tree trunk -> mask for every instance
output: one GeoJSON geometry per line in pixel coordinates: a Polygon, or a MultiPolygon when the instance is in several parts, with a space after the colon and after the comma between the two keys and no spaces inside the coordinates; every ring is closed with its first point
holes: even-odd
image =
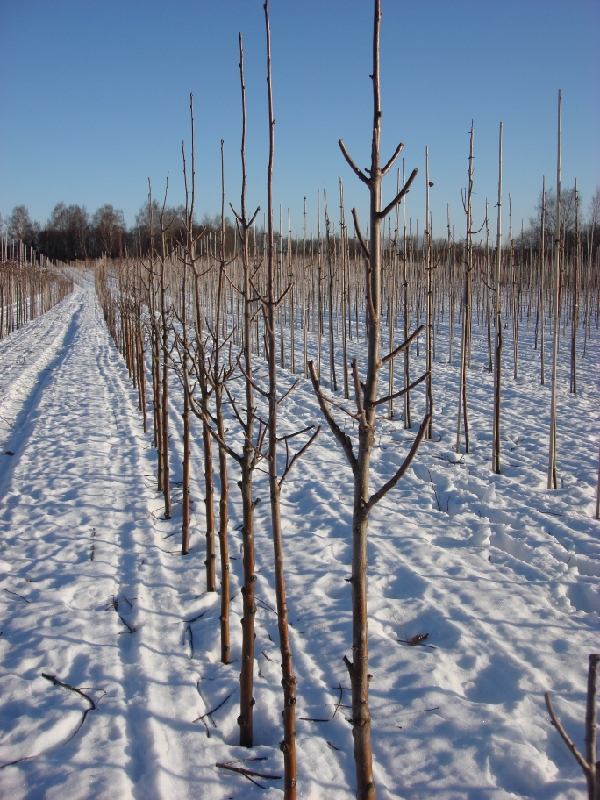
{"type": "MultiPolygon", "coordinates": [[[[242,662],[240,678],[240,714],[237,721],[240,726],[240,745],[249,747],[253,746],[253,678],[254,674],[255,614],[256,610],[254,590],[255,581],[254,528],[254,509],[256,504],[252,497],[252,476],[255,463],[254,428],[254,413],[252,354],[252,290],[250,275],[248,229],[253,223],[259,208],[249,222],[246,213],[246,159],[245,150],[246,128],[246,111],[242,37],[240,33],[239,38],[240,60],[239,64],[242,106],[242,138],[241,142],[242,180],[240,215],[236,214],[238,235],[240,239],[243,271],[243,342],[246,410],[244,424],[244,439],[242,456],[239,460],[241,471],[240,489],[242,497],[242,526],[244,583],[241,591],[243,600],[242,635],[242,662]]],[[[257,316],[257,350],[259,344],[257,316]]]]}
{"type": "Polygon", "coordinates": [[[267,67],[269,122],[268,205],[267,215],[268,221],[267,286],[266,331],[269,380],[268,401],[269,412],[268,421],[268,461],[270,500],[275,562],[275,579],[278,625],[282,663],[282,683],[284,698],[283,720],[284,736],[280,746],[284,756],[284,800],[296,800],[296,732],[295,727],[296,681],[292,667],[292,655],[289,634],[283,563],[283,549],[280,507],[280,485],[277,473],[277,397],[275,315],[277,302],[275,296],[273,214],[272,194],[274,149],[274,124],[271,76],[271,57],[268,0],[264,3],[267,41],[267,67]]]}
{"type": "MultiPolygon", "coordinates": [[[[226,450],[219,443],[218,450],[220,487],[219,513],[219,529],[218,533],[219,539],[221,574],[221,609],[220,616],[221,638],[221,662],[227,664],[230,660],[229,605],[230,599],[229,561],[227,536],[228,518],[228,497],[229,493],[226,450]]],[[[217,432],[220,440],[225,441],[225,428],[223,412],[222,395],[223,388],[221,384],[217,384],[215,391],[215,402],[217,421],[217,432]]]]}
{"type": "Polygon", "coordinates": [[[495,349],[494,372],[494,409],[492,455],[492,469],[497,474],[501,473],[500,460],[500,447],[501,371],[503,336],[501,310],[501,276],[502,254],[502,192],[503,124],[501,121],[499,136],[499,162],[498,185],[496,253],[494,289],[495,315],[495,349]]]}
{"type": "Polygon", "coordinates": [[[168,447],[169,430],[168,409],[169,386],[168,365],[169,356],[168,351],[168,325],[166,309],[165,268],[165,257],[163,249],[163,256],[161,262],[161,274],[160,297],[162,349],[162,395],[161,399],[162,411],[161,427],[162,431],[162,489],[164,497],[164,513],[165,519],[171,519],[171,506],[168,447]]]}
{"type": "Polygon", "coordinates": [[[553,358],[551,384],[550,427],[549,440],[549,455],[547,481],[547,489],[557,489],[556,460],[556,384],[560,318],[560,286],[561,252],[562,248],[560,220],[561,204],[561,93],[559,89],[558,102],[558,130],[557,163],[556,217],[555,228],[555,263],[553,317],[554,328],[553,333],[553,358]]]}
{"type": "Polygon", "coordinates": [[[570,393],[576,394],[577,390],[576,379],[576,352],[577,330],[579,318],[579,271],[580,249],[579,222],[579,204],[577,188],[577,180],[575,180],[575,255],[573,261],[572,296],[571,344],[570,369],[570,393]]]}
{"type": "Polygon", "coordinates": [[[546,263],[545,254],[545,236],[546,202],[545,176],[543,176],[542,202],[541,225],[540,265],[539,313],[540,323],[540,381],[541,385],[545,385],[545,295],[544,290],[545,268],[546,263]]]}

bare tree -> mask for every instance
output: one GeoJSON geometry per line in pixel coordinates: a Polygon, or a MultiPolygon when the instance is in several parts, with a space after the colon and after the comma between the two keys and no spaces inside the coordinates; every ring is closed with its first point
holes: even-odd
{"type": "Polygon", "coordinates": [[[116,209],[110,204],[105,204],[92,215],[91,224],[92,235],[95,240],[95,251],[103,253],[110,257],[115,256],[122,257],[126,226],[123,211],[116,209]]]}
{"type": "Polygon", "coordinates": [[[470,133],[470,141],[468,175],[468,186],[463,199],[463,204],[467,219],[467,235],[466,239],[467,251],[467,258],[464,271],[462,310],[461,341],[460,384],[458,411],[456,445],[456,452],[460,454],[461,442],[461,421],[464,425],[465,443],[465,452],[469,453],[470,442],[469,437],[467,390],[467,378],[468,352],[470,348],[471,314],[471,275],[473,267],[472,220],[472,196],[473,190],[474,128],[473,121],[470,133]]]}
{"type": "Polygon", "coordinates": [[[261,207],[258,207],[251,218],[247,218],[246,201],[246,103],[242,36],[240,32],[239,37],[240,60],[239,64],[242,107],[242,136],[240,149],[242,166],[242,182],[239,213],[231,206],[237,222],[237,231],[241,249],[243,276],[242,296],[243,302],[243,350],[245,386],[245,414],[241,415],[231,397],[232,407],[243,429],[243,449],[241,457],[235,457],[241,468],[242,522],[244,584],[242,589],[243,605],[242,632],[242,662],[240,678],[240,745],[253,746],[253,694],[255,601],[254,597],[255,567],[254,542],[254,511],[257,501],[252,498],[254,469],[259,459],[264,427],[260,424],[258,438],[255,442],[255,412],[252,355],[252,336],[253,304],[256,300],[253,295],[251,282],[252,278],[249,255],[249,231],[261,207]]]}
{"type": "Polygon", "coordinates": [[[494,287],[495,346],[494,371],[494,406],[492,456],[492,468],[497,475],[501,473],[500,451],[501,393],[501,373],[503,338],[501,307],[501,277],[502,255],[502,183],[503,149],[503,123],[500,121],[499,139],[498,188],[496,249],[494,287]]]}
{"type": "Polygon", "coordinates": [[[29,246],[35,243],[34,223],[32,223],[28,210],[25,205],[16,205],[13,209],[8,219],[8,236],[20,241],[29,246]]]}
{"type": "Polygon", "coordinates": [[[264,3],[267,45],[267,72],[269,131],[268,191],[267,212],[267,295],[261,299],[264,322],[269,377],[267,398],[268,402],[268,447],[267,451],[271,516],[275,563],[275,582],[279,638],[282,663],[282,683],[284,699],[283,720],[283,740],[280,746],[284,756],[284,800],[296,800],[296,734],[295,727],[296,681],[292,665],[292,654],[289,631],[284,572],[283,543],[280,504],[281,488],[292,466],[314,441],[320,430],[320,426],[301,449],[291,459],[288,441],[292,437],[311,428],[278,438],[277,427],[277,408],[289,391],[277,398],[276,308],[282,303],[292,284],[277,298],[275,291],[275,255],[273,217],[274,128],[275,124],[273,108],[270,33],[268,0],[264,3]],[[283,440],[286,447],[286,463],[282,475],[278,476],[277,457],[277,444],[283,440]]]}
{"type": "Polygon", "coordinates": [[[576,354],[577,332],[579,321],[579,295],[580,249],[579,204],[579,194],[577,190],[577,180],[575,180],[574,192],[575,194],[575,252],[572,262],[573,266],[572,283],[571,340],[570,367],[570,393],[577,393],[576,368],[576,354]]]}
{"type": "Polygon", "coordinates": [[[166,235],[169,226],[165,224],[165,210],[168,188],[168,182],[164,200],[159,219],[161,240],[159,282],[159,293],[160,303],[159,307],[161,331],[161,355],[162,359],[161,396],[161,410],[162,414],[161,427],[162,441],[161,445],[162,455],[162,488],[164,500],[164,519],[171,519],[170,471],[169,466],[169,410],[168,406],[169,390],[169,325],[167,303],[167,287],[166,264],[167,260],[166,235]]]}
{"type": "Polygon", "coordinates": [[[556,387],[560,318],[560,294],[562,245],[561,232],[561,166],[562,144],[561,109],[562,97],[559,89],[558,100],[557,187],[555,229],[555,266],[553,312],[553,357],[551,387],[549,454],[547,482],[547,489],[557,488],[556,460],[556,387]]]}
{"type": "Polygon", "coordinates": [[[264,4],[267,44],[267,63],[269,138],[267,223],[267,298],[263,305],[266,333],[265,337],[267,353],[269,381],[268,400],[268,446],[270,503],[275,562],[275,573],[278,625],[282,663],[282,682],[284,697],[283,721],[284,737],[281,746],[284,756],[284,799],[294,800],[296,796],[296,738],[295,723],[296,681],[292,665],[292,652],[290,643],[283,563],[283,549],[280,507],[280,496],[281,486],[277,472],[277,379],[275,317],[277,302],[275,294],[274,234],[273,225],[273,196],[274,132],[275,123],[273,109],[269,13],[268,0],[264,4]]]}
{"type": "MultiPolygon", "coordinates": [[[[360,379],[357,358],[353,362],[353,369],[356,413],[347,412],[358,424],[358,455],[355,454],[352,441],[335,419],[331,409],[333,402],[322,394],[314,364],[309,362],[311,379],[322,412],[331,430],[344,452],[354,474],[354,497],[352,530],[353,546],[352,561],[353,661],[343,657],[350,675],[352,690],[352,718],[357,789],[358,800],[373,800],[376,795],[372,764],[368,691],[367,539],[369,515],[373,508],[399,481],[410,465],[427,430],[431,417],[427,413],[409,453],[395,474],[372,495],[369,491],[369,467],[375,436],[377,406],[389,403],[390,397],[377,398],[381,368],[407,347],[422,330],[422,326],[410,337],[383,358],[380,353],[382,261],[381,242],[381,224],[407,193],[417,173],[416,169],[391,202],[383,208],[381,200],[382,177],[391,169],[403,146],[399,144],[390,160],[382,168],[380,162],[381,108],[379,70],[379,50],[381,15],[381,1],[374,1],[373,62],[373,126],[370,169],[363,172],[350,157],[342,140],[338,142],[346,161],[357,176],[368,188],[370,196],[369,246],[363,238],[355,209],[352,210],[356,234],[361,245],[366,271],[367,335],[367,374],[364,384],[360,379]]],[[[408,387],[396,392],[393,396],[401,396],[427,378],[426,373],[408,387]]]]}
{"type": "Polygon", "coordinates": [[[541,233],[540,260],[540,277],[539,300],[539,317],[540,339],[540,381],[541,385],[545,385],[545,310],[544,305],[545,301],[544,290],[545,269],[546,265],[545,250],[546,209],[546,197],[545,176],[543,176],[541,223],[540,229],[541,233]]]}

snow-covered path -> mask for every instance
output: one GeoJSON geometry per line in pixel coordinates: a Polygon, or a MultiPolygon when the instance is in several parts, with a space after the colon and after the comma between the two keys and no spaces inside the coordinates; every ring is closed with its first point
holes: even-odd
{"type": "MultiPolygon", "coordinates": [[[[4,419],[0,469],[0,796],[14,798],[76,798],[145,799],[281,797],[281,780],[269,781],[264,790],[215,764],[235,759],[264,758],[257,770],[280,776],[281,690],[267,502],[257,507],[256,746],[250,752],[237,746],[238,664],[219,664],[218,596],[204,593],[200,436],[193,444],[195,512],[191,556],[179,555],[178,478],[181,421],[174,386],[171,415],[175,514],[164,521],[154,479],[156,461],[150,434],[144,434],[124,365],[108,335],[91,286],[86,284],[50,312],[0,344],[0,419],[4,419]],[[49,682],[42,673],[80,689],[98,704],[80,723],[89,703],[80,695],[49,682]]],[[[436,403],[438,441],[424,444],[413,469],[373,514],[370,537],[371,704],[376,778],[379,798],[580,798],[583,790],[582,774],[546,718],[542,692],[551,689],[568,732],[582,747],[586,654],[598,650],[600,526],[592,517],[599,392],[590,378],[575,398],[560,397],[568,422],[559,427],[563,489],[550,493],[543,488],[546,387],[507,386],[505,397],[505,472],[495,477],[489,471],[489,377],[484,373],[471,389],[473,453],[457,463],[450,457],[454,415],[456,371],[439,358],[436,403]],[[426,633],[432,647],[405,647],[399,640],[426,633]]],[[[347,722],[348,682],[341,656],[350,653],[350,475],[331,437],[324,430],[284,487],[283,503],[287,582],[298,697],[299,797],[351,799],[354,785],[351,729],[347,722]]],[[[240,655],[240,504],[234,494],[231,509],[232,605],[232,658],[240,655]]],[[[407,448],[402,423],[387,423],[388,441],[376,450],[373,482],[390,473],[407,448]]],[[[304,381],[285,404],[286,424],[292,430],[320,420],[314,397],[304,381]]],[[[266,487],[257,474],[257,493],[266,500],[266,487]]]]}
{"type": "Polygon", "coordinates": [[[177,796],[161,790],[160,727],[160,714],[172,704],[154,698],[169,689],[166,684],[173,665],[164,668],[155,655],[166,648],[173,630],[173,611],[149,512],[152,497],[142,455],[147,444],[141,439],[116,353],[110,341],[92,290],[80,289],[62,308],[64,327],[46,349],[61,347],[48,375],[32,385],[31,395],[23,404],[20,423],[9,442],[13,456],[3,456],[2,485],[3,576],[2,687],[2,763],[37,756],[21,766],[2,771],[3,797],[154,797],[177,796]],[[49,685],[42,672],[86,691],[95,701],[106,693],[71,742],[63,744],[77,729],[87,702],[69,691],[49,685]]]}

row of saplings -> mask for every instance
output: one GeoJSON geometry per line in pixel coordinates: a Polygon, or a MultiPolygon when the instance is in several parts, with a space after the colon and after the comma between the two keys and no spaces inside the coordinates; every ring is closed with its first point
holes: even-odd
{"type": "MultiPolygon", "coordinates": [[[[175,370],[183,389],[182,553],[189,553],[190,517],[190,423],[192,414],[202,422],[206,489],[206,555],[207,591],[216,591],[214,490],[212,480],[213,444],[217,450],[220,482],[218,531],[221,569],[221,661],[230,662],[227,456],[239,464],[241,475],[243,562],[242,652],[240,682],[240,745],[253,746],[253,697],[255,592],[253,472],[262,461],[267,462],[274,552],[276,601],[282,663],[283,711],[284,798],[296,798],[296,679],[293,671],[286,602],[280,504],[281,487],[295,463],[317,437],[320,429],[307,428],[281,436],[277,433],[278,407],[289,391],[278,395],[276,314],[291,285],[277,293],[272,190],[274,147],[274,120],[271,84],[270,38],[268,0],[265,5],[269,115],[269,143],[266,265],[249,258],[249,232],[259,210],[249,215],[246,206],[246,111],[242,40],[240,35],[240,72],[242,96],[242,185],[239,209],[234,208],[242,267],[241,280],[235,287],[242,301],[242,348],[234,361],[230,337],[221,335],[226,326],[223,299],[229,276],[225,248],[225,194],[223,178],[221,247],[215,262],[208,269],[198,250],[202,232],[194,228],[195,172],[193,101],[190,95],[191,165],[182,151],[186,198],[182,237],[174,255],[167,246],[166,192],[162,209],[156,214],[150,186],[148,202],[151,243],[161,243],[131,267],[112,274],[105,265],[97,271],[97,290],[110,331],[122,352],[139,395],[139,406],[147,428],[145,342],[149,338],[151,350],[154,442],[158,451],[158,485],[165,497],[165,518],[171,517],[168,441],[169,368],[175,370]],[[253,339],[260,314],[268,372],[266,386],[256,381],[253,363],[253,339]],[[227,402],[239,426],[238,449],[226,436],[224,409],[227,402]],[[228,384],[235,372],[244,376],[244,398],[236,400],[228,384]],[[283,441],[285,448],[285,466],[279,471],[276,451],[283,441]],[[210,321],[202,306],[207,296],[214,299],[210,321]],[[293,453],[290,440],[304,433],[304,443],[293,453]],[[266,417],[257,413],[256,393],[267,407],[266,417]]],[[[353,471],[352,568],[351,579],[353,624],[352,661],[344,657],[351,683],[354,750],[358,799],[374,800],[376,793],[373,775],[368,697],[367,562],[368,521],[371,510],[402,478],[415,456],[423,439],[431,436],[432,407],[431,382],[431,312],[428,302],[426,323],[385,356],[380,353],[382,281],[381,231],[383,222],[411,188],[417,169],[387,206],[381,207],[381,181],[397,160],[402,144],[382,168],[380,160],[381,107],[379,77],[380,0],[374,0],[373,69],[373,125],[370,169],[364,172],[356,166],[340,139],[340,147],[348,164],[370,191],[369,241],[362,236],[357,214],[353,211],[355,230],[364,258],[364,284],[366,291],[366,376],[360,377],[357,358],[352,363],[354,396],[352,409],[324,395],[314,365],[309,361],[309,375],[322,413],[353,471]],[[425,327],[427,372],[392,396],[398,398],[424,382],[426,391],[426,412],[406,458],[389,480],[372,492],[369,487],[369,470],[377,423],[376,409],[394,398],[377,396],[381,370],[412,343],[425,327]],[[338,420],[341,413],[358,425],[358,441],[353,441],[338,420]]],[[[595,746],[595,678],[599,656],[590,656],[590,689],[588,734],[586,760],[579,754],[556,719],[549,698],[547,702],[553,721],[586,773],[590,790],[596,791],[595,746]]]]}

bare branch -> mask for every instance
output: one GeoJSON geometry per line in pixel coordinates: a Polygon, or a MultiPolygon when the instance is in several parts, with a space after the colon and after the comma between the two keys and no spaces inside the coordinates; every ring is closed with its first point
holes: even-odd
{"type": "MultiPolygon", "coordinates": [[[[256,296],[254,299],[258,301],[263,305],[268,304],[268,299],[260,293],[258,287],[254,283],[253,279],[253,275],[249,280],[250,285],[256,296]]],[[[258,273],[258,267],[254,274],[258,273]]]]}
{"type": "Polygon", "coordinates": [[[431,415],[427,413],[420,427],[419,431],[405,460],[392,478],[370,497],[363,510],[368,514],[371,510],[390,490],[394,488],[409,468],[425,435],[426,431],[431,419],[431,415]]]}
{"type": "Polygon", "coordinates": [[[300,380],[296,380],[292,385],[276,402],[277,405],[280,405],[287,396],[294,390],[297,385],[299,381],[300,380]]]}
{"type": "Polygon", "coordinates": [[[414,333],[393,351],[384,357],[380,362],[380,368],[392,359],[412,343],[425,328],[422,324],[414,333]]]}
{"type": "Polygon", "coordinates": [[[290,292],[294,285],[294,282],[290,282],[284,291],[275,302],[275,307],[278,307],[283,301],[288,293],[290,292]]]}
{"type": "Polygon", "coordinates": [[[241,362],[241,356],[238,355],[237,364],[245,379],[250,382],[253,387],[259,394],[265,398],[268,398],[268,393],[257,384],[253,379],[249,377],[244,368],[241,362]]]}
{"type": "Polygon", "coordinates": [[[415,388],[431,374],[429,371],[423,374],[415,381],[407,387],[402,389],[397,392],[377,400],[372,404],[370,404],[366,407],[371,408],[388,402],[392,399],[395,399],[404,395],[408,392],[415,388]]]}
{"type": "Polygon", "coordinates": [[[235,417],[242,428],[245,428],[245,423],[241,416],[236,403],[235,399],[225,383],[223,387],[226,393],[232,408],[235,417]]]}
{"type": "Polygon", "coordinates": [[[549,692],[545,692],[545,698],[546,706],[552,722],[563,740],[581,767],[586,777],[590,774],[590,766],[579,751],[562,726],[555,713],[549,692]]]}
{"type": "Polygon", "coordinates": [[[370,255],[368,247],[363,238],[358,220],[357,213],[354,207],[351,212],[353,217],[355,230],[365,257],[368,261],[370,259],[370,255]]]}
{"type": "Polygon", "coordinates": [[[397,147],[394,153],[387,163],[381,171],[384,177],[392,167],[403,148],[404,144],[401,142],[397,147]]]}
{"type": "Polygon", "coordinates": [[[361,418],[364,414],[364,409],[362,399],[362,387],[358,371],[358,359],[354,358],[352,362],[352,368],[354,381],[355,391],[355,397],[358,413],[361,418]]]}
{"type": "Polygon", "coordinates": [[[350,167],[360,180],[364,182],[365,184],[370,185],[370,180],[364,173],[355,163],[349,154],[346,148],[342,139],[339,139],[338,143],[343,155],[347,162],[350,167]]]}
{"type": "Polygon", "coordinates": [[[251,776],[255,776],[263,779],[278,780],[284,776],[273,775],[247,770],[248,769],[232,766],[231,764],[236,762],[231,762],[229,763],[217,763],[216,767],[239,773],[245,777],[260,788],[265,789],[266,788],[252,778],[251,776]]]}
{"type": "Polygon", "coordinates": [[[97,703],[93,700],[89,696],[79,689],[71,685],[66,683],[59,680],[54,676],[48,674],[42,673],[42,677],[55,685],[69,690],[73,692],[78,694],[88,701],[90,705],[90,710],[97,710],[97,703]]]}
{"type": "MultiPolygon", "coordinates": [[[[279,483],[280,488],[287,477],[297,459],[302,456],[315,440],[320,432],[322,427],[320,424],[317,429],[308,441],[293,457],[286,466],[279,483]]],[[[287,446],[287,437],[286,439],[286,448],[287,446]]]]}
{"type": "Polygon", "coordinates": [[[384,219],[396,206],[409,191],[412,183],[418,173],[418,169],[414,168],[409,178],[402,189],[390,203],[381,211],[377,212],[379,218],[384,219]]]}
{"type": "Polygon", "coordinates": [[[261,208],[262,207],[258,206],[247,224],[247,228],[250,228],[253,224],[256,218],[258,213],[260,212],[261,208]]]}
{"type": "Polygon", "coordinates": [[[327,403],[336,408],[351,418],[356,420],[359,416],[358,414],[354,414],[332,399],[323,394],[319,388],[318,396],[327,403]]]}
{"type": "Polygon", "coordinates": [[[201,420],[212,437],[239,465],[243,461],[242,457],[238,454],[221,438],[213,426],[214,422],[213,418],[200,406],[197,403],[194,397],[191,394],[188,399],[190,403],[190,408],[197,418],[201,420]]]}
{"type": "Polygon", "coordinates": [[[287,434],[276,439],[277,443],[282,441],[286,441],[308,431],[313,429],[315,425],[310,425],[302,429],[294,432],[290,434],[287,434]]]}
{"type": "Polygon", "coordinates": [[[243,291],[234,283],[228,275],[224,271],[224,276],[230,285],[238,294],[243,295],[243,291]]]}
{"type": "Polygon", "coordinates": [[[354,474],[357,467],[357,460],[353,450],[352,443],[350,437],[343,432],[335,420],[319,389],[319,383],[314,366],[314,362],[311,359],[308,363],[311,381],[318,400],[319,406],[332,432],[344,451],[344,452],[354,474]]]}

